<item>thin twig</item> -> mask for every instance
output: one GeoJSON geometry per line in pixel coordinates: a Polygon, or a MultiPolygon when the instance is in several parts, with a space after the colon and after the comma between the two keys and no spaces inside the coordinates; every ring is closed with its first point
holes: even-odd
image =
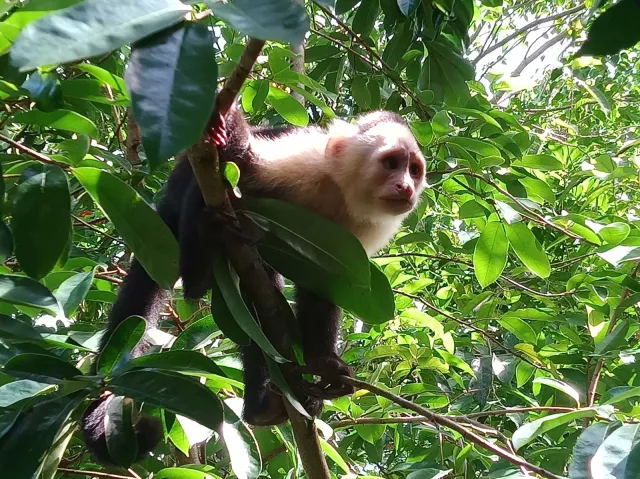
{"type": "Polygon", "coordinates": [[[539,475],[548,479],[561,479],[560,477],[541,467],[530,463],[509,451],[499,447],[465,427],[449,417],[434,413],[419,405],[405,399],[397,395],[373,385],[347,376],[341,376],[340,378],[343,383],[357,387],[386,398],[401,406],[413,411],[423,416],[433,423],[450,429],[458,433],[469,441],[486,449],[513,464],[524,467],[539,475]]]}
{"type": "Polygon", "coordinates": [[[68,168],[69,165],[53,160],[47,156],[30,148],[25,145],[18,142],[0,133],[0,141],[10,144],[10,145],[37,160],[44,163],[51,164],[59,166],[63,168],[68,168]]]}

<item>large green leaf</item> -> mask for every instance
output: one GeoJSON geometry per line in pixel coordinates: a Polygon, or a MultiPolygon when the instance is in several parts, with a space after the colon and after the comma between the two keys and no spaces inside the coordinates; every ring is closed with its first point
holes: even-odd
{"type": "Polygon", "coordinates": [[[0,387],[0,407],[5,408],[25,399],[27,399],[49,392],[51,392],[56,387],[47,383],[41,383],[27,379],[10,382],[1,386],[0,387]]]}
{"type": "Polygon", "coordinates": [[[236,322],[245,333],[266,353],[278,362],[286,362],[287,360],[278,352],[265,335],[260,326],[246,305],[242,296],[228,260],[217,255],[214,258],[214,273],[215,281],[228,308],[236,322]]]}
{"type": "Polygon", "coordinates": [[[109,383],[109,387],[114,393],[157,406],[187,417],[213,430],[217,429],[223,420],[222,407],[218,398],[213,392],[196,380],[183,375],[150,369],[148,370],[133,370],[116,377],[109,383]]]}
{"type": "Polygon", "coordinates": [[[34,329],[32,325],[24,321],[4,315],[0,315],[0,337],[12,339],[26,339],[39,341],[42,340],[42,336],[34,329]]]}
{"type": "Polygon", "coordinates": [[[483,157],[497,157],[501,156],[500,150],[489,142],[472,138],[460,137],[452,137],[445,140],[448,143],[453,143],[477,154],[483,157]]]}
{"type": "Polygon", "coordinates": [[[591,460],[599,448],[603,443],[606,437],[618,428],[621,424],[603,422],[599,422],[591,425],[582,432],[575,445],[573,451],[573,457],[569,467],[569,479],[593,479],[591,472],[591,460]]]}
{"type": "Polygon", "coordinates": [[[587,408],[570,412],[550,415],[525,424],[517,429],[513,434],[512,439],[515,449],[520,449],[541,435],[548,431],[579,419],[594,417],[597,413],[596,409],[592,408],[587,408]]]}
{"type": "Polygon", "coordinates": [[[505,230],[500,222],[491,222],[485,226],[477,243],[474,252],[473,258],[474,270],[476,277],[483,288],[487,286],[499,278],[506,265],[509,244],[505,230]]]}
{"type": "Polygon", "coordinates": [[[23,270],[30,276],[36,279],[41,279],[54,267],[67,245],[71,226],[69,186],[65,172],[57,165],[37,164],[26,169],[23,173],[20,185],[18,187],[13,210],[12,227],[16,256],[23,270]]]}
{"type": "Polygon", "coordinates": [[[89,272],[77,273],[64,281],[53,294],[63,307],[64,312],[67,317],[73,314],[82,301],[84,300],[91,286],[93,279],[93,271],[89,272]]]}
{"type": "Polygon", "coordinates": [[[290,94],[279,88],[274,86],[270,86],[267,98],[269,102],[280,115],[288,122],[296,126],[307,126],[308,122],[308,113],[304,106],[302,105],[294,98],[290,94]]]}
{"type": "Polygon", "coordinates": [[[41,403],[20,414],[17,420],[11,429],[2,439],[0,443],[0,462],[3,466],[3,473],[8,477],[19,479],[27,479],[33,477],[41,466],[60,429],[69,418],[72,412],[77,408],[87,395],[87,391],[78,391],[72,394],[41,403]]]}
{"type": "Polygon", "coordinates": [[[126,73],[126,81],[131,97],[134,116],[142,131],[144,148],[152,168],[158,167],[169,158],[194,144],[203,132],[213,110],[216,94],[217,66],[213,44],[214,40],[212,33],[205,24],[190,23],[158,34],[145,39],[134,46],[126,73]]]}
{"type": "Polygon", "coordinates": [[[13,120],[18,123],[23,123],[29,125],[34,125],[78,133],[87,135],[93,138],[99,138],[99,133],[97,127],[92,121],[76,112],[68,110],[59,109],[51,112],[46,112],[34,110],[17,113],[13,116],[13,120]]]}
{"type": "Polygon", "coordinates": [[[309,19],[303,6],[297,2],[286,0],[262,0],[258,2],[251,0],[236,0],[227,3],[210,0],[204,0],[217,16],[244,34],[261,40],[272,40],[297,44],[301,42],[309,28],[309,19]]]}
{"type": "Polygon", "coordinates": [[[163,369],[177,372],[192,373],[196,374],[200,373],[204,375],[211,374],[226,377],[225,373],[208,357],[196,351],[177,350],[148,354],[132,359],[127,366],[127,368],[148,368],[163,369]]]}
{"type": "Polygon", "coordinates": [[[369,263],[366,252],[357,238],[338,224],[299,206],[279,200],[263,198],[249,200],[245,210],[248,216],[263,229],[271,232],[309,260],[330,273],[348,277],[357,285],[367,286],[370,284],[369,263]]]}
{"type": "Polygon", "coordinates": [[[116,371],[131,359],[131,352],[142,338],[145,332],[146,324],[144,318],[137,316],[132,316],[127,318],[118,325],[109,338],[96,361],[96,370],[104,376],[116,371]]]}
{"type": "Polygon", "coordinates": [[[254,479],[258,477],[262,469],[262,464],[260,452],[257,441],[252,432],[247,426],[234,412],[231,408],[224,404],[224,420],[221,430],[221,435],[228,453],[232,468],[235,475],[239,479],[254,479]]]}
{"type": "Polygon", "coordinates": [[[177,0],[120,0],[116,2],[109,2],[101,0],[86,0],[79,4],[56,12],[28,25],[20,34],[11,51],[12,62],[23,71],[46,65],[55,65],[107,53],[128,43],[133,42],[181,21],[191,8],[177,0]]]}
{"type": "Polygon", "coordinates": [[[16,377],[29,378],[36,381],[54,384],[62,382],[63,380],[72,379],[82,375],[81,371],[68,362],[54,356],[42,354],[30,353],[25,353],[12,357],[5,365],[4,371],[16,377]]]}
{"type": "Polygon", "coordinates": [[[25,276],[11,275],[6,275],[0,274],[0,302],[4,302],[16,305],[40,308],[55,314],[63,314],[62,308],[50,290],[41,284],[25,276]]]}
{"type": "Polygon", "coordinates": [[[638,445],[640,442],[640,424],[624,424],[610,434],[606,438],[601,444],[590,462],[592,478],[615,479],[628,479],[640,477],[640,448],[638,445]]]}
{"type": "Polygon", "coordinates": [[[176,241],[168,227],[143,199],[129,185],[107,172],[94,168],[76,168],[73,172],[78,180],[114,225],[126,243],[132,250],[151,278],[163,288],[171,289],[178,276],[178,246],[176,241]]]}
{"type": "Polygon", "coordinates": [[[529,270],[541,278],[547,278],[550,274],[550,264],[546,253],[533,233],[523,222],[511,224],[504,224],[509,241],[516,254],[529,270]]]}

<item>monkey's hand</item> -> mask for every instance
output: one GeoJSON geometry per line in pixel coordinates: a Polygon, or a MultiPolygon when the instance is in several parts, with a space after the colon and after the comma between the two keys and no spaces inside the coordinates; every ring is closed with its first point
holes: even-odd
{"type": "Polygon", "coordinates": [[[325,399],[331,399],[351,394],[356,390],[353,386],[342,383],[339,376],[347,376],[352,377],[352,369],[340,358],[334,354],[329,356],[316,358],[311,358],[307,360],[307,366],[298,368],[300,372],[320,376],[320,379],[311,383],[306,383],[301,387],[307,395],[314,397],[325,399]]]}
{"type": "Polygon", "coordinates": [[[217,147],[222,147],[226,146],[228,141],[225,118],[219,113],[217,106],[216,106],[210,118],[208,126],[209,131],[209,135],[212,140],[217,147]]]}

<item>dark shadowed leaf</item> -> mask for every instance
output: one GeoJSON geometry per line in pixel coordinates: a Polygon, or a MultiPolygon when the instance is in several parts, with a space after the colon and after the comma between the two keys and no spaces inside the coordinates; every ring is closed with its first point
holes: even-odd
{"type": "Polygon", "coordinates": [[[370,34],[373,28],[375,21],[378,17],[379,7],[379,0],[363,0],[357,10],[353,19],[352,26],[353,31],[366,36],[370,34]]]}
{"type": "Polygon", "coordinates": [[[28,379],[24,379],[11,382],[0,386],[0,407],[3,408],[10,406],[20,401],[40,395],[53,390],[54,386],[50,384],[33,381],[28,379]]]}
{"type": "Polygon", "coordinates": [[[68,444],[76,431],[76,423],[73,421],[67,421],[59,431],[47,453],[46,457],[41,466],[40,479],[53,479],[58,473],[57,469],[67,449],[68,444]]]}
{"type": "Polygon", "coordinates": [[[0,259],[3,260],[12,255],[14,250],[14,243],[12,233],[8,226],[6,224],[4,220],[0,220],[0,259]]]}
{"type": "Polygon", "coordinates": [[[69,240],[69,233],[71,226],[69,186],[65,172],[57,165],[37,164],[30,167],[24,171],[16,196],[13,210],[12,227],[16,256],[23,270],[30,276],[36,279],[41,279],[55,266],[69,240]]]}
{"type": "Polygon", "coordinates": [[[41,335],[34,329],[32,325],[24,321],[4,315],[0,315],[0,337],[12,339],[27,339],[39,341],[42,340],[41,335]]]}
{"type": "Polygon", "coordinates": [[[68,419],[75,408],[77,408],[87,395],[87,391],[78,391],[72,394],[41,403],[21,413],[11,429],[2,439],[0,443],[0,462],[3,466],[3,473],[8,477],[24,479],[31,478],[39,470],[59,431],[63,425],[68,419]]]}
{"type": "Polygon", "coordinates": [[[83,374],[79,370],[69,363],[54,356],[32,353],[24,353],[13,357],[6,363],[4,371],[16,377],[32,379],[32,380],[54,384],[60,382],[65,379],[72,379],[83,374]]]}
{"type": "Polygon", "coordinates": [[[289,42],[296,44],[302,41],[309,28],[309,20],[305,10],[301,4],[287,0],[262,0],[258,2],[251,0],[237,0],[227,3],[205,0],[207,4],[217,16],[239,31],[256,39],[289,42]]]}
{"type": "Polygon", "coordinates": [[[209,358],[199,352],[182,350],[175,350],[158,353],[149,354],[132,359],[127,366],[129,368],[148,368],[163,369],[177,372],[194,373],[211,374],[226,377],[225,373],[209,358]]]}
{"type": "Polygon", "coordinates": [[[179,22],[191,8],[177,0],[121,0],[117,2],[107,2],[100,0],[86,0],[79,4],[56,12],[28,25],[20,34],[11,51],[12,62],[23,71],[46,65],[55,65],[106,53],[179,22]]]}
{"type": "Polygon", "coordinates": [[[121,322],[113,332],[101,352],[96,361],[96,368],[99,373],[103,375],[107,375],[117,370],[131,359],[131,352],[142,338],[145,332],[146,324],[144,318],[137,316],[131,316],[121,322]]]}
{"type": "Polygon", "coordinates": [[[63,108],[63,101],[62,92],[56,72],[40,72],[36,71],[31,74],[28,80],[23,83],[22,87],[29,91],[31,97],[36,103],[38,109],[45,112],[52,111],[59,108],[63,108]]]}
{"type": "Polygon", "coordinates": [[[196,380],[183,375],[170,373],[166,371],[150,370],[133,370],[116,377],[109,383],[109,387],[113,392],[139,401],[143,401],[189,418],[213,430],[217,429],[223,418],[220,401],[214,393],[196,380]]]}
{"type": "Polygon", "coordinates": [[[498,279],[507,263],[507,258],[509,243],[503,225],[499,222],[490,222],[483,229],[474,251],[473,260],[474,270],[476,277],[483,288],[498,279]]]}
{"type": "Polygon", "coordinates": [[[127,468],[135,461],[138,453],[138,444],[133,424],[133,400],[119,396],[115,396],[111,395],[107,400],[107,408],[104,420],[106,443],[110,456],[117,465],[127,468]]]}
{"type": "Polygon", "coordinates": [[[205,24],[188,23],[145,39],[134,45],[129,65],[126,71],[126,81],[131,97],[134,115],[142,131],[144,148],[152,168],[158,167],[171,157],[195,143],[206,125],[213,110],[216,95],[215,84],[217,77],[217,66],[213,44],[215,39],[205,24]]]}
{"type": "Polygon", "coordinates": [[[95,168],[75,168],[74,174],[78,180],[113,224],[126,243],[132,250],[137,258],[151,277],[155,281],[164,289],[171,289],[178,276],[178,247],[175,238],[165,223],[138,194],[135,190],[125,183],[111,174],[95,168]]]}
{"type": "Polygon", "coordinates": [[[47,112],[33,110],[25,112],[16,113],[13,117],[14,122],[68,131],[80,134],[85,134],[93,138],[98,138],[99,134],[97,127],[91,120],[73,111],[60,109],[55,111],[47,112]]]}
{"type": "Polygon", "coordinates": [[[640,31],[637,27],[640,16],[640,4],[635,0],[623,0],[611,6],[595,20],[589,30],[587,38],[577,54],[584,55],[597,56],[614,54],[635,44],[640,41],[640,31]]]}
{"type": "Polygon", "coordinates": [[[0,275],[0,301],[16,305],[40,308],[55,314],[62,314],[63,312],[61,307],[52,293],[44,286],[28,277],[15,275],[0,275]]]}

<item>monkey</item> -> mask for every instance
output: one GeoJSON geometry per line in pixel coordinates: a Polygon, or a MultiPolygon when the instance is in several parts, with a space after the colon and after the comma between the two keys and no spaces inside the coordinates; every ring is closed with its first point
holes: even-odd
{"type": "MultiPolygon", "coordinates": [[[[399,229],[403,220],[415,209],[426,183],[426,161],[414,136],[405,121],[397,114],[382,110],[360,115],[352,122],[336,119],[327,127],[283,127],[267,128],[250,126],[235,104],[224,117],[214,113],[214,130],[218,136],[219,162],[233,161],[240,169],[240,190],[245,195],[283,200],[299,205],[339,224],[356,236],[369,256],[385,246],[399,229]]],[[[158,213],[177,239],[179,246],[179,270],[185,299],[202,298],[212,286],[214,243],[219,240],[215,212],[210,211],[205,204],[188,159],[183,155],[177,159],[175,167],[168,180],[165,193],[157,208],[158,213]]],[[[295,313],[300,326],[304,359],[308,368],[339,384],[338,376],[352,374],[350,367],[338,356],[336,350],[341,309],[325,298],[296,286],[294,291],[295,313]]],[[[288,417],[282,397],[271,385],[266,361],[260,348],[254,342],[240,346],[245,386],[243,420],[254,427],[282,424],[288,417]]],[[[100,345],[101,350],[116,327],[129,316],[138,315],[146,319],[148,328],[156,327],[161,308],[168,295],[152,280],[139,262],[134,259],[112,308],[107,329],[100,345]]],[[[110,463],[104,433],[105,397],[90,406],[83,416],[82,425],[86,445],[100,463],[110,463]]],[[[139,445],[139,458],[144,457],[161,439],[157,420],[143,416],[135,427],[139,445]]],[[[322,411],[323,400],[354,392],[350,386],[331,383],[327,393],[305,397],[303,404],[310,415],[316,416],[322,411]]],[[[283,278],[269,266],[265,265],[274,286],[282,292],[283,278]]],[[[132,353],[134,357],[143,354],[150,346],[144,336],[132,353]]]]}

